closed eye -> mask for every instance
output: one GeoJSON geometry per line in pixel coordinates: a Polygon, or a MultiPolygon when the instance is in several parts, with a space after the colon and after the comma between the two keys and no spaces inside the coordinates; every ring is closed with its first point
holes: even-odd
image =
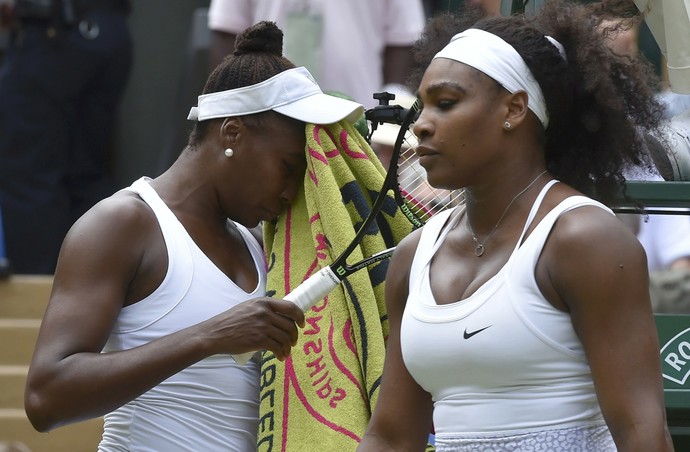
{"type": "Polygon", "coordinates": [[[437,103],[437,108],[444,111],[448,110],[452,108],[456,105],[458,101],[455,99],[451,99],[453,100],[439,100],[437,103]]]}

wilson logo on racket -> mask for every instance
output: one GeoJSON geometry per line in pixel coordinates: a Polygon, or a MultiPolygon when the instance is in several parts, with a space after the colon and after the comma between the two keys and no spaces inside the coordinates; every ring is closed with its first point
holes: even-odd
{"type": "Polygon", "coordinates": [[[414,226],[418,228],[422,226],[423,224],[422,222],[418,220],[416,216],[409,208],[406,204],[400,205],[400,209],[414,226]]]}

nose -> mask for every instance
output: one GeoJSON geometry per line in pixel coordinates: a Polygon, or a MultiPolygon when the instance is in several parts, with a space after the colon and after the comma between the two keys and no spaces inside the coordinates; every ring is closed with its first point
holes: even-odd
{"type": "Polygon", "coordinates": [[[288,180],[281,194],[281,201],[286,205],[291,204],[297,196],[300,186],[304,179],[304,172],[300,172],[298,176],[293,177],[288,180]]]}
{"type": "Polygon", "coordinates": [[[281,194],[281,202],[285,205],[289,205],[296,198],[297,190],[291,185],[290,187],[286,187],[281,194]]]}
{"type": "Polygon", "coordinates": [[[432,130],[431,125],[428,119],[428,115],[426,114],[424,108],[420,112],[418,117],[412,127],[412,131],[418,139],[420,139],[431,134],[432,130]]]}

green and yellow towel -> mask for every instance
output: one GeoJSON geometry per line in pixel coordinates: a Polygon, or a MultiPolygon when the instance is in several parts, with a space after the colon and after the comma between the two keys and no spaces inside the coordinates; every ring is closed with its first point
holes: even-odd
{"type": "MultiPolygon", "coordinates": [[[[385,356],[385,344],[389,329],[384,300],[384,283],[388,259],[349,277],[306,313],[306,325],[300,332],[299,340],[287,361],[279,362],[272,353],[265,353],[261,362],[261,391],[258,451],[353,451],[364,433],[377,397],[385,356]]],[[[329,126],[307,125],[307,169],[303,190],[279,221],[264,226],[264,240],[268,263],[268,295],[283,297],[311,275],[332,262],[352,240],[381,188],[385,171],[366,141],[349,123],[343,122],[329,126]]],[[[359,249],[352,254],[351,263],[394,245],[413,229],[398,209],[391,194],[381,218],[365,237],[359,249]]]]}

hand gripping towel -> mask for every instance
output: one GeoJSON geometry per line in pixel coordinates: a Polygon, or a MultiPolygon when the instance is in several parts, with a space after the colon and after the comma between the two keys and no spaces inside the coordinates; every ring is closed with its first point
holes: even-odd
{"type": "MultiPolygon", "coordinates": [[[[384,362],[385,344],[389,331],[384,300],[384,283],[388,259],[352,275],[306,313],[306,323],[289,358],[280,363],[271,352],[264,352],[261,361],[261,385],[260,418],[257,446],[259,451],[354,451],[364,433],[377,397],[384,362]]],[[[264,242],[268,263],[267,291],[269,296],[282,297],[324,266],[331,264],[352,240],[381,188],[385,170],[363,137],[347,122],[327,126],[307,124],[307,169],[303,188],[297,198],[277,221],[264,226],[264,242]]],[[[380,222],[373,226],[349,261],[354,262],[396,244],[413,229],[389,193],[380,222]]]]}

